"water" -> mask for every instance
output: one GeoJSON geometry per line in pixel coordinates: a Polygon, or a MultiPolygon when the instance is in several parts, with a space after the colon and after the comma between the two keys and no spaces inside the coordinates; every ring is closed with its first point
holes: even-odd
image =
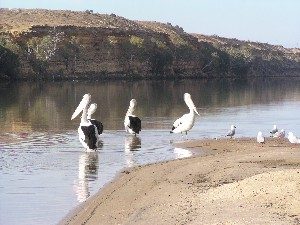
{"type": "Polygon", "coordinates": [[[209,137],[224,137],[232,123],[237,126],[237,136],[247,136],[254,137],[260,129],[266,136],[274,124],[288,131],[292,131],[300,136],[300,82],[283,80],[239,82],[187,80],[189,81],[145,81],[129,82],[117,81],[89,83],[79,82],[35,83],[0,84],[0,224],[10,225],[15,224],[55,224],[73,208],[99,190],[104,184],[108,182],[123,168],[148,163],[191,156],[195,153],[186,149],[174,148],[172,142],[183,141],[182,135],[170,134],[169,131],[175,119],[188,111],[183,101],[183,95],[186,91],[191,94],[201,116],[196,118],[195,126],[188,136],[189,139],[209,137]],[[102,145],[97,153],[85,153],[77,137],[78,118],[70,122],[70,117],[83,95],[87,92],[91,93],[93,102],[98,103],[98,110],[93,117],[103,122],[105,131],[102,137],[102,145]],[[125,134],[123,130],[123,118],[131,98],[137,98],[138,104],[136,113],[142,120],[143,131],[138,138],[125,134]]]}

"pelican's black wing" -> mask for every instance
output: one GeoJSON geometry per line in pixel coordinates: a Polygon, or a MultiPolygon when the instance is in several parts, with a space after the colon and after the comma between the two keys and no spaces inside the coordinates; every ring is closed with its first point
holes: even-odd
{"type": "Polygon", "coordinates": [[[81,126],[81,130],[83,131],[85,138],[84,142],[85,142],[90,149],[96,149],[97,147],[96,145],[97,143],[96,130],[94,125],[89,125],[91,126],[81,126]]]}
{"type": "Polygon", "coordinates": [[[135,133],[139,134],[139,133],[141,130],[141,120],[137,117],[129,116],[130,124],[129,128],[131,128],[135,133]]]}
{"type": "Polygon", "coordinates": [[[97,127],[98,133],[99,135],[103,133],[103,124],[99,121],[92,119],[90,121],[93,125],[97,127]]]}

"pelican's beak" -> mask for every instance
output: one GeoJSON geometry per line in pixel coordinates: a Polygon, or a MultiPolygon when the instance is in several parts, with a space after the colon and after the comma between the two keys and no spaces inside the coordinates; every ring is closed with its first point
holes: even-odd
{"type": "Polygon", "coordinates": [[[195,113],[200,116],[196,108],[194,108],[195,113]]]}
{"type": "Polygon", "coordinates": [[[74,112],[71,118],[71,120],[72,120],[78,116],[89,103],[91,98],[91,95],[89,94],[85,94],[83,98],[78,106],[74,112]]]}
{"type": "Polygon", "coordinates": [[[79,104],[75,111],[74,112],[71,118],[71,120],[72,120],[78,116],[83,110],[85,106],[82,105],[84,104],[79,104]]]}

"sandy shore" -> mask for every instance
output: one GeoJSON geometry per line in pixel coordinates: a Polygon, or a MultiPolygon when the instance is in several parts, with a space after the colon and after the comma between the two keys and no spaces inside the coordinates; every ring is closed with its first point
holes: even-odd
{"type": "Polygon", "coordinates": [[[291,144],[284,140],[274,140],[268,139],[265,145],[257,144],[254,139],[242,139],[232,140],[211,140],[191,141],[180,144],[176,147],[198,150],[208,150],[211,154],[139,167],[122,172],[120,176],[97,194],[72,213],[72,215],[64,220],[61,224],[174,224],[228,224],[270,224],[275,225],[300,224],[300,146],[291,144]]]}

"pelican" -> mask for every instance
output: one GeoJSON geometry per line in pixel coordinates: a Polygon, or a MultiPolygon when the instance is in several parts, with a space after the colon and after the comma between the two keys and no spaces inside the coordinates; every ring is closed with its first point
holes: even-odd
{"type": "Polygon", "coordinates": [[[281,130],[276,132],[273,136],[275,138],[284,138],[285,136],[285,131],[286,130],[282,129],[281,130]]]}
{"type": "Polygon", "coordinates": [[[95,112],[97,108],[97,104],[96,103],[92,103],[89,108],[87,114],[87,118],[93,125],[97,127],[98,132],[98,136],[99,135],[103,133],[103,124],[101,122],[94,119],[91,119],[91,115],[95,112]]]}
{"type": "Polygon", "coordinates": [[[263,136],[261,131],[259,131],[257,137],[257,141],[258,143],[262,143],[262,145],[265,141],[265,138],[263,136]]]}
{"type": "Polygon", "coordinates": [[[125,131],[131,133],[129,134],[133,134],[136,136],[137,133],[138,135],[141,130],[141,121],[137,116],[133,115],[133,113],[137,104],[137,101],[134,99],[133,98],[130,102],[130,104],[125,117],[124,122],[125,131]]]}
{"type": "Polygon", "coordinates": [[[288,140],[291,142],[289,143],[298,144],[300,143],[300,139],[295,136],[292,132],[289,132],[288,135],[288,140]]]}
{"type": "Polygon", "coordinates": [[[190,111],[189,113],[185,114],[181,117],[176,120],[173,124],[172,131],[171,129],[170,133],[181,133],[185,132],[187,136],[187,132],[190,130],[191,130],[194,125],[195,119],[195,112],[198,116],[199,114],[191,98],[191,96],[189,93],[185,93],[184,96],[184,100],[190,111]]]}
{"type": "Polygon", "coordinates": [[[273,127],[272,131],[270,131],[271,136],[272,136],[277,132],[278,132],[277,126],[275,125],[273,125],[273,127]]]}
{"type": "Polygon", "coordinates": [[[235,132],[236,126],[232,125],[231,124],[231,128],[226,136],[229,136],[231,139],[235,134],[235,132]]]}
{"type": "Polygon", "coordinates": [[[98,147],[97,146],[99,140],[98,135],[98,130],[96,126],[91,123],[92,122],[87,119],[88,106],[91,100],[91,95],[89,94],[85,94],[82,99],[80,103],[74,112],[71,118],[72,121],[75,118],[82,112],[81,121],[78,129],[79,139],[84,148],[88,151],[94,150],[98,147]]]}

